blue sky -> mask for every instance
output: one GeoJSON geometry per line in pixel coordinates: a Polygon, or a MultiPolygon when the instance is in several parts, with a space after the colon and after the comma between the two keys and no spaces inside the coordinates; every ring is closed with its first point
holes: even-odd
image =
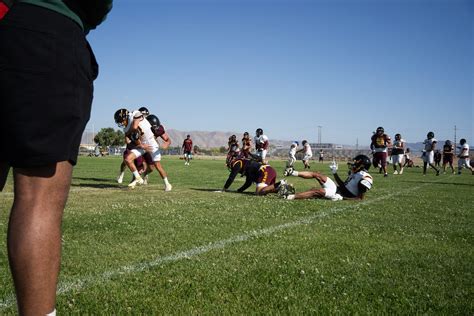
{"type": "Polygon", "coordinates": [[[166,127],[186,131],[200,130],[211,131],[254,132],[257,127],[262,127],[270,139],[317,141],[320,125],[322,142],[368,145],[373,130],[382,125],[388,134],[400,133],[409,142],[422,141],[431,129],[438,139],[453,139],[456,124],[458,140],[462,136],[474,145],[473,121],[474,79],[474,5],[469,0],[344,0],[326,1],[276,0],[116,0],[107,20],[88,36],[100,65],[100,74],[95,83],[95,98],[88,130],[114,126],[113,113],[121,106],[132,110],[144,105],[159,117],[166,127]]]}

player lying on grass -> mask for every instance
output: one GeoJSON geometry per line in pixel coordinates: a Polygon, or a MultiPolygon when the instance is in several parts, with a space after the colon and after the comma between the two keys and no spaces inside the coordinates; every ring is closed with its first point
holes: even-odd
{"type": "Polygon", "coordinates": [[[125,109],[121,109],[115,112],[114,118],[116,123],[123,128],[126,136],[131,137],[138,131],[138,139],[133,139],[137,145],[132,149],[130,154],[126,157],[125,161],[135,178],[128,186],[133,189],[137,184],[140,185],[144,184],[144,180],[141,177],[133,161],[138,157],[148,155],[151,157],[149,166],[153,165],[159,172],[165,184],[165,191],[171,191],[172,187],[167,178],[167,175],[161,165],[161,154],[159,149],[159,145],[155,137],[155,134],[151,124],[140,111],[134,111],[131,113],[125,109]]]}
{"type": "Polygon", "coordinates": [[[243,158],[237,158],[232,161],[229,168],[231,172],[224,186],[223,191],[227,191],[238,174],[246,177],[246,181],[236,192],[243,192],[251,186],[255,181],[256,185],[256,195],[265,195],[269,193],[274,193],[278,192],[279,186],[287,183],[283,180],[276,183],[276,170],[270,166],[256,161],[243,158]]]}
{"type": "Polygon", "coordinates": [[[336,201],[344,199],[351,200],[359,200],[363,199],[366,192],[371,189],[373,182],[372,176],[368,173],[371,163],[370,159],[364,155],[359,155],[354,158],[352,163],[349,177],[343,182],[337,173],[338,167],[334,161],[330,166],[330,168],[338,185],[328,177],[318,172],[303,171],[299,172],[290,167],[285,170],[284,176],[295,176],[307,179],[316,179],[322,188],[314,188],[304,192],[293,194],[294,190],[290,184],[283,184],[279,189],[278,194],[284,198],[289,200],[298,199],[324,198],[336,201]]]}

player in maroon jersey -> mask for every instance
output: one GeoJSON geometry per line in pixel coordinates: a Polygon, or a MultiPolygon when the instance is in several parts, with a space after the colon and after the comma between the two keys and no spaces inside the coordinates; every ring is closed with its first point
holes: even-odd
{"type": "Polygon", "coordinates": [[[384,133],[384,128],[379,126],[374,134],[371,138],[371,143],[370,147],[372,151],[373,155],[373,165],[376,169],[380,165],[384,173],[384,177],[388,176],[387,169],[386,171],[388,151],[388,146],[391,145],[391,139],[388,135],[384,133]]]}
{"type": "Polygon", "coordinates": [[[192,158],[192,154],[193,142],[190,136],[191,135],[187,135],[185,140],[183,141],[182,148],[185,161],[185,165],[189,165],[192,158]]]}
{"type": "Polygon", "coordinates": [[[443,173],[446,173],[446,166],[449,164],[450,167],[453,175],[455,172],[453,165],[454,157],[454,146],[450,140],[446,140],[444,145],[443,148],[443,173]]]}
{"type": "Polygon", "coordinates": [[[238,158],[231,161],[230,168],[231,172],[224,186],[223,191],[227,191],[233,182],[236,176],[239,174],[246,177],[246,182],[236,191],[242,193],[251,186],[255,181],[256,185],[256,195],[265,195],[271,193],[277,193],[282,182],[287,183],[283,180],[276,183],[276,171],[270,166],[256,161],[243,158],[238,158]]]}
{"type": "Polygon", "coordinates": [[[244,132],[242,140],[242,145],[241,152],[243,156],[243,157],[248,158],[250,157],[250,154],[252,146],[252,142],[250,136],[248,132],[244,132]]]}

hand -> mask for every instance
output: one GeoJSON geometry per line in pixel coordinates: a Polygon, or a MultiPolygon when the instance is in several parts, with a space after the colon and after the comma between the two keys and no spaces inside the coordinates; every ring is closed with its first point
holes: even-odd
{"type": "Polygon", "coordinates": [[[334,161],[329,165],[330,171],[331,169],[332,174],[336,174],[338,169],[338,166],[336,162],[334,161]]]}

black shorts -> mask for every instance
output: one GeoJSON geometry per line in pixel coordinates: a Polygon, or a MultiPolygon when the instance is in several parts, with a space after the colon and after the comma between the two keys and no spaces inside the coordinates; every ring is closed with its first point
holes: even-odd
{"type": "Polygon", "coordinates": [[[37,6],[21,3],[14,5],[4,18],[0,22],[0,108],[1,114],[0,135],[4,136],[5,152],[0,155],[0,161],[5,161],[14,167],[36,167],[62,161],[70,161],[74,166],[76,162],[82,134],[89,119],[93,94],[93,80],[97,77],[98,67],[91,49],[80,26],[69,18],[53,11],[37,6]]]}

